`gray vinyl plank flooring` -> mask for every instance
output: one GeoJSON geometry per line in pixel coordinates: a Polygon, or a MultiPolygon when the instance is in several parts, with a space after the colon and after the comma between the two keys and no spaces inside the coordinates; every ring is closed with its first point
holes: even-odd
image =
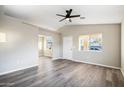
{"type": "Polygon", "coordinates": [[[0,76],[0,86],[3,87],[123,87],[124,85],[124,78],[122,75],[121,71],[116,69],[102,67],[100,66],[85,64],[83,63],[73,62],[69,60],[57,60],[53,61],[49,58],[45,57],[41,57],[39,61],[39,65],[38,67],[34,67],[27,69],[19,71],[12,73],[6,75],[0,76]]]}

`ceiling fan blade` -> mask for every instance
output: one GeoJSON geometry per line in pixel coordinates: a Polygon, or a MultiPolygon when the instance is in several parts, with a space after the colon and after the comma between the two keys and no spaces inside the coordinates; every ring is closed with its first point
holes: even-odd
{"type": "Polygon", "coordinates": [[[71,18],[70,20],[69,18],[69,22],[72,22],[71,18]]]}
{"type": "Polygon", "coordinates": [[[64,18],[59,21],[60,22],[66,19],[67,18],[64,18]]]}
{"type": "Polygon", "coordinates": [[[59,14],[55,14],[58,16],[64,17],[66,16],[59,14]]]}
{"type": "Polygon", "coordinates": [[[70,18],[76,17],[80,17],[80,15],[71,15],[70,18]]]}

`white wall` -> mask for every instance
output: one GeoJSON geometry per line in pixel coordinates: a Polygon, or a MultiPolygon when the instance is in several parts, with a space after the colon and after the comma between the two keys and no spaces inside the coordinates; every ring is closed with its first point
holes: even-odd
{"type": "Polygon", "coordinates": [[[4,6],[0,5],[0,14],[3,13],[3,7],[4,6]]]}
{"type": "Polygon", "coordinates": [[[24,69],[30,67],[39,65],[38,64],[38,55],[39,57],[38,48],[38,37],[41,33],[41,35],[45,35],[52,36],[54,40],[54,44],[53,47],[54,49],[53,54],[53,58],[55,59],[60,57],[60,53],[59,52],[60,48],[59,43],[60,38],[58,33],[49,31],[49,30],[39,28],[39,27],[28,25],[23,23],[22,20],[18,20],[14,18],[3,15],[1,16],[0,14],[0,32],[5,32],[7,36],[7,42],[1,43],[0,44],[0,75],[4,74],[18,70],[24,69]]]}
{"type": "Polygon", "coordinates": [[[62,34],[62,36],[72,36],[73,38],[73,60],[77,60],[95,64],[99,64],[108,66],[120,68],[121,62],[121,28],[120,24],[107,24],[105,25],[79,25],[67,26],[63,27],[60,29],[59,30],[62,34]],[[83,51],[79,51],[78,48],[79,43],[78,39],[80,35],[90,34],[94,34],[95,33],[102,33],[103,37],[103,51],[101,52],[97,52],[83,51]]]}
{"type": "Polygon", "coordinates": [[[38,29],[21,23],[21,21],[19,21],[13,18],[5,16],[2,16],[0,23],[0,32],[2,32],[6,33],[7,37],[7,42],[1,43],[0,44],[0,75],[3,74],[17,70],[26,68],[38,65],[38,36],[37,38],[38,33],[38,29]]]}
{"type": "Polygon", "coordinates": [[[121,26],[121,70],[124,76],[124,21],[123,19],[121,26]]]}

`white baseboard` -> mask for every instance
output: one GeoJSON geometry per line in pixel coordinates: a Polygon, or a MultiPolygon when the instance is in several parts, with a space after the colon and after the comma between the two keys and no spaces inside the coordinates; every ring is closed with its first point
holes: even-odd
{"type": "Polygon", "coordinates": [[[78,62],[89,64],[94,65],[96,65],[109,68],[120,69],[120,67],[111,66],[102,64],[94,63],[84,61],[76,60],[73,59],[73,61],[78,62]]]}
{"type": "Polygon", "coordinates": [[[52,60],[64,59],[62,57],[58,57],[56,58],[52,58],[52,60]]]}
{"type": "Polygon", "coordinates": [[[37,64],[35,65],[33,65],[28,67],[16,69],[4,72],[0,73],[0,76],[4,75],[18,71],[30,68],[37,66],[39,65],[37,64]]]}
{"type": "MultiPolygon", "coordinates": [[[[79,60],[71,59],[72,61],[77,62],[84,63],[88,64],[101,66],[104,67],[117,69],[122,69],[119,67],[112,66],[101,64],[95,63],[83,61],[79,60]]],[[[62,57],[61,59],[63,59],[62,57]]]]}
{"type": "Polygon", "coordinates": [[[96,65],[109,68],[120,69],[120,67],[111,66],[102,64],[94,63],[83,61],[78,60],[74,60],[72,61],[79,62],[88,64],[95,65],[96,65]]]}

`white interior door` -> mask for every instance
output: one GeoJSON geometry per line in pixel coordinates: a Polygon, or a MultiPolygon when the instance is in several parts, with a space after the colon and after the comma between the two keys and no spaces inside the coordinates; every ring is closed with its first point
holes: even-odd
{"type": "Polygon", "coordinates": [[[68,36],[70,37],[63,37],[63,58],[66,59],[70,59],[71,61],[72,57],[72,37],[68,36]]]}

